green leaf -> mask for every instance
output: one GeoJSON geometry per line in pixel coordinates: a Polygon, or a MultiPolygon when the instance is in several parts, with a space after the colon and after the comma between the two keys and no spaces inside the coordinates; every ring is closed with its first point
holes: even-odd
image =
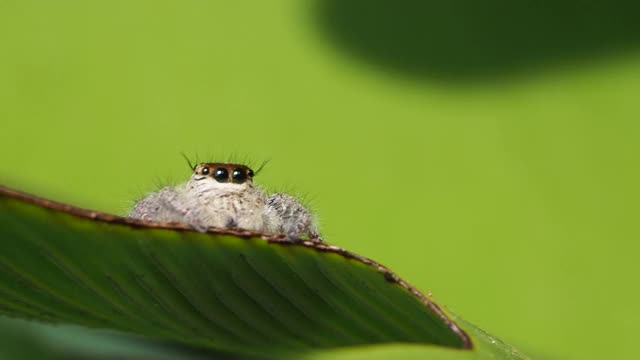
{"type": "Polygon", "coordinates": [[[451,349],[473,356],[482,352],[460,350],[474,348],[475,338],[486,344],[472,326],[474,340],[439,307],[382,265],[334,246],[309,242],[295,242],[280,236],[230,230],[200,233],[181,225],[149,223],[81,209],[57,203],[0,187],[0,313],[13,317],[110,329],[238,353],[271,354],[290,354],[363,345],[398,343],[420,344],[444,351],[451,349]]]}

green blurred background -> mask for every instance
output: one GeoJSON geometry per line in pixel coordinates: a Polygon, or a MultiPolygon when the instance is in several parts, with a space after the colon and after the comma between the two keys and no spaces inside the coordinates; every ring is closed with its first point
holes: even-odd
{"type": "Polygon", "coordinates": [[[327,241],[380,261],[460,315],[531,354],[550,359],[637,358],[634,338],[640,333],[637,276],[640,156],[640,7],[629,1],[486,2],[464,1],[341,2],[336,0],[243,2],[194,0],[182,1],[0,1],[0,182],[9,186],[75,205],[123,214],[133,200],[162,183],[187,179],[190,172],[179,153],[203,160],[224,160],[232,154],[257,162],[272,160],[256,181],[270,190],[287,189],[310,199],[327,241]]]}

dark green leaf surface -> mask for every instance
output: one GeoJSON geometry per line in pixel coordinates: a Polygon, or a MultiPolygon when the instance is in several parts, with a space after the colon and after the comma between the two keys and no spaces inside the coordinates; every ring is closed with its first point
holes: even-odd
{"type": "Polygon", "coordinates": [[[269,352],[286,353],[370,344],[397,343],[431,344],[451,348],[468,348],[472,346],[469,337],[433,303],[381,265],[333,246],[303,242],[292,243],[283,238],[238,231],[198,233],[181,226],[155,225],[76,208],[37,198],[0,187],[0,313],[10,316],[51,322],[72,323],[93,327],[107,328],[232,351],[255,353],[269,352]]]}

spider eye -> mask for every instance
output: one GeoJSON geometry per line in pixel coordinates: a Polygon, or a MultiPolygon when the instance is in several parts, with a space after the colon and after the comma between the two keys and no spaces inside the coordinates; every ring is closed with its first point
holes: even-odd
{"type": "Polygon", "coordinates": [[[255,175],[254,174],[253,170],[249,169],[247,173],[248,177],[251,178],[255,175]]]}
{"type": "Polygon", "coordinates": [[[232,178],[234,183],[236,183],[240,184],[245,182],[247,178],[247,174],[243,169],[237,168],[233,171],[232,178]]]}
{"type": "Polygon", "coordinates": [[[224,182],[228,182],[229,179],[228,172],[226,169],[222,168],[218,168],[214,171],[213,178],[217,181],[222,183],[224,182]]]}
{"type": "Polygon", "coordinates": [[[203,167],[201,171],[202,175],[208,175],[210,171],[208,167],[203,167]]]}

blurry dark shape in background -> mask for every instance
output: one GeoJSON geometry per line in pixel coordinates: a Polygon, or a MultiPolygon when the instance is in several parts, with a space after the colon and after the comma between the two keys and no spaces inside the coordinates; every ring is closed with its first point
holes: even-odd
{"type": "Polygon", "coordinates": [[[489,79],[507,75],[516,75],[550,65],[578,65],[584,62],[636,49],[640,43],[640,2],[620,0],[604,1],[538,0],[398,0],[318,0],[315,15],[322,30],[338,47],[391,71],[423,79],[464,80],[489,79]]]}

